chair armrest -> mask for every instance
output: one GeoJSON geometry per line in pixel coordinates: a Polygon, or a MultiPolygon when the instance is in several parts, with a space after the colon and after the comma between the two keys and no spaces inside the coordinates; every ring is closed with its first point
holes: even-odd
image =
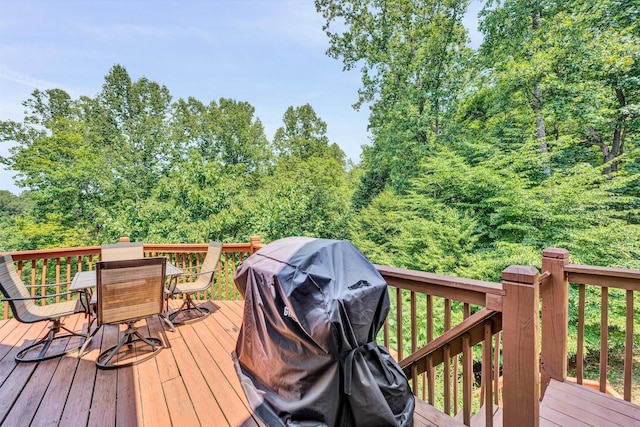
{"type": "Polygon", "coordinates": [[[190,273],[184,273],[180,276],[198,276],[206,274],[214,273],[218,270],[208,270],[210,271],[205,271],[190,273]]]}
{"type": "Polygon", "coordinates": [[[48,284],[43,284],[27,285],[23,285],[27,288],[31,288],[50,287],[63,285],[67,285],[71,283],[72,282],[67,281],[65,282],[56,283],[48,284]]]}
{"type": "Polygon", "coordinates": [[[177,277],[179,277],[180,276],[175,276],[170,279],[168,286],[164,289],[164,293],[165,299],[167,299],[172,296],[177,286],[177,277]]]}
{"type": "Polygon", "coordinates": [[[53,297],[74,294],[77,292],[75,291],[69,291],[61,293],[51,294],[41,296],[20,297],[8,298],[4,298],[0,299],[0,301],[17,301],[36,300],[53,297]]]}
{"type": "Polygon", "coordinates": [[[168,298],[175,294],[176,294],[176,289],[178,285],[178,277],[196,277],[202,275],[212,273],[214,273],[218,270],[212,270],[208,271],[194,273],[184,273],[179,276],[174,276],[171,280],[169,284],[165,289],[165,297],[168,298]]]}

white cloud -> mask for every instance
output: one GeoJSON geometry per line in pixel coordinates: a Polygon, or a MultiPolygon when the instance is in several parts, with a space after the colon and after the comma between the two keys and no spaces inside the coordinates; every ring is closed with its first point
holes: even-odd
{"type": "Polygon", "coordinates": [[[59,87],[62,86],[56,83],[38,79],[28,75],[13,71],[4,67],[0,67],[0,78],[4,79],[27,86],[40,89],[47,88],[59,87]]]}
{"type": "Polygon", "coordinates": [[[95,36],[99,40],[105,41],[122,40],[129,40],[141,37],[158,38],[167,39],[171,38],[176,31],[172,28],[151,26],[124,24],[117,25],[89,26],[79,24],[78,29],[84,33],[95,36]]]}

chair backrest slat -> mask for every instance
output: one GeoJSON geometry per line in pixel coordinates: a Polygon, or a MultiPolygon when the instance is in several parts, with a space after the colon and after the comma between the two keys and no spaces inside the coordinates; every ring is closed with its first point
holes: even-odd
{"type": "Polygon", "coordinates": [[[101,261],[96,264],[97,284],[97,315],[98,325],[113,323],[123,323],[162,313],[163,309],[163,294],[165,283],[166,258],[162,257],[112,261],[101,261]]]}
{"type": "Polygon", "coordinates": [[[115,261],[122,260],[139,259],[144,257],[144,249],[143,242],[123,242],[125,243],[107,244],[101,245],[101,253],[100,257],[101,261],[115,261]]]}

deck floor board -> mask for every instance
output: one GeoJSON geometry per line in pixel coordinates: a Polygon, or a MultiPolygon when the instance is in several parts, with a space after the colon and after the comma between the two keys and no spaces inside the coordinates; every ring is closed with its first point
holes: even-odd
{"type": "MultiPolygon", "coordinates": [[[[212,311],[205,319],[176,326],[175,333],[166,329],[157,317],[142,325],[143,331],[163,340],[164,348],[156,357],[133,367],[105,371],[97,369],[94,362],[99,352],[117,343],[121,330],[115,326],[106,326],[99,330],[79,360],[76,353],[37,364],[15,364],[14,357],[20,349],[42,336],[46,331],[44,323],[26,325],[13,320],[0,321],[0,425],[69,426],[184,426],[265,426],[252,412],[238,380],[231,355],[235,348],[243,312],[243,303],[236,301],[198,301],[212,311]]],[[[629,425],[640,425],[640,409],[626,402],[616,401],[574,384],[552,383],[541,405],[541,425],[590,425],[580,417],[594,421],[594,414],[584,409],[585,401],[604,409],[597,411],[600,421],[614,419],[617,424],[629,420],[629,425]]],[[[415,426],[452,426],[462,424],[421,401],[416,401],[415,426]]],[[[66,325],[81,330],[87,322],[82,315],[67,318],[66,325]]],[[[170,305],[175,310],[182,301],[174,300],[170,305]]]]}
{"type": "Polygon", "coordinates": [[[625,426],[640,425],[640,408],[630,403],[570,382],[562,382],[551,380],[540,406],[540,418],[557,424],[579,426],[593,426],[597,425],[610,426],[625,426]]]}

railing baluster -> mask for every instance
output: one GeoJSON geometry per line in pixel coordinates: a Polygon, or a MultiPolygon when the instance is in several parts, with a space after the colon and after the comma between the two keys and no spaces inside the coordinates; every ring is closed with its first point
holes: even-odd
{"type": "Polygon", "coordinates": [[[450,360],[451,359],[450,352],[450,345],[446,344],[444,347],[444,375],[443,373],[444,381],[444,412],[449,415],[451,415],[451,383],[450,360]]]}
{"type": "Polygon", "coordinates": [[[470,335],[467,333],[462,336],[462,340],[463,344],[462,348],[463,382],[463,421],[465,425],[470,426],[471,403],[472,399],[472,380],[473,370],[472,349],[470,343],[470,335]]]}
{"type": "Polygon", "coordinates": [[[402,315],[402,289],[396,288],[396,329],[397,348],[398,360],[403,360],[403,337],[402,332],[403,328],[402,315]]]}
{"type": "Polygon", "coordinates": [[[71,279],[71,258],[72,257],[68,256],[66,258],[66,282],[69,283],[70,283],[71,279]]]}
{"type": "Polygon", "coordinates": [[[625,343],[624,379],[623,383],[624,385],[624,400],[631,402],[632,378],[633,352],[634,322],[634,295],[632,290],[626,290],[626,320],[625,343]]]}
{"type": "MultiPolygon", "coordinates": [[[[454,414],[458,415],[459,409],[459,387],[460,355],[456,355],[454,359],[454,373],[455,377],[453,385],[454,403],[454,414]]],[[[467,303],[463,303],[463,320],[469,317],[470,313],[470,305],[467,303]]]]}
{"type": "Polygon", "coordinates": [[[411,376],[412,386],[414,391],[414,395],[417,390],[418,385],[417,380],[417,365],[414,364],[411,369],[411,376]]]}
{"type": "Polygon", "coordinates": [[[602,287],[601,296],[601,317],[600,321],[601,329],[600,352],[600,365],[599,386],[599,390],[606,393],[608,353],[608,287],[602,287]]]}
{"type": "MultiPolygon", "coordinates": [[[[426,332],[427,344],[433,340],[433,316],[434,318],[433,311],[433,298],[431,294],[427,294],[426,301],[426,310],[427,314],[426,325],[426,332]]],[[[425,400],[426,392],[426,386],[423,385],[423,389],[422,400],[425,400]]],[[[430,372],[433,378],[435,376],[435,372],[430,372]]],[[[422,375],[425,379],[423,382],[426,381],[426,377],[426,373],[422,375]]]]}
{"type": "MultiPolygon", "coordinates": [[[[60,293],[61,292],[60,283],[61,282],[60,277],[60,259],[58,256],[56,259],[55,277],[56,287],[56,293],[60,293]]],[[[56,296],[56,303],[60,302],[60,295],[56,296]]]]}
{"type": "MultiPolygon", "coordinates": [[[[445,413],[450,414],[450,402],[451,398],[450,394],[451,390],[451,359],[450,354],[444,357],[444,373],[445,386],[444,390],[445,394],[445,413]]],[[[452,308],[451,299],[446,298],[444,301],[444,319],[443,332],[448,331],[451,327],[451,320],[452,308]]],[[[445,351],[447,350],[445,347],[445,351]]]]}
{"type": "Polygon", "coordinates": [[[217,293],[217,298],[222,299],[222,267],[223,269],[222,262],[222,258],[217,265],[218,274],[217,293]]]}
{"type": "Polygon", "coordinates": [[[427,375],[428,381],[427,379],[428,391],[428,403],[433,406],[435,402],[434,403],[435,397],[435,369],[433,361],[433,356],[429,355],[426,360],[427,364],[427,375]]]}
{"type": "Polygon", "coordinates": [[[453,401],[454,407],[453,411],[455,416],[458,412],[458,401],[459,397],[458,392],[458,384],[459,362],[459,355],[454,356],[453,379],[453,401]]]}
{"type": "Polygon", "coordinates": [[[34,259],[31,264],[31,282],[30,284],[32,285],[31,292],[31,296],[35,296],[35,289],[34,285],[36,284],[36,260],[34,259]]]}
{"type": "Polygon", "coordinates": [[[417,328],[416,324],[417,314],[417,309],[416,294],[413,290],[410,293],[410,317],[411,349],[412,354],[417,350],[417,328]]]}
{"type": "MultiPolygon", "coordinates": [[[[43,262],[41,274],[41,296],[45,296],[47,294],[46,290],[47,278],[47,268],[48,260],[43,258],[43,262]]],[[[45,297],[40,300],[40,305],[44,306],[47,302],[45,297]]]]}
{"type": "Polygon", "coordinates": [[[580,283],[579,288],[578,317],[578,322],[576,358],[576,368],[577,384],[583,384],[584,372],[584,337],[585,315],[585,311],[586,289],[585,285],[581,284],[580,283]]]}
{"type": "MultiPolygon", "coordinates": [[[[235,277],[236,273],[236,252],[233,252],[232,255],[232,277],[235,277]]],[[[236,300],[237,298],[237,291],[235,285],[234,286],[232,282],[233,292],[233,299],[236,300]]]]}
{"type": "Polygon", "coordinates": [[[483,358],[482,369],[482,377],[487,379],[484,383],[485,387],[484,392],[485,412],[485,426],[489,427],[493,427],[493,410],[492,387],[492,376],[491,372],[492,368],[492,357],[491,353],[492,349],[492,326],[490,321],[485,321],[484,326],[483,358]]]}
{"type": "Polygon", "coordinates": [[[494,365],[493,369],[494,377],[494,398],[493,402],[497,405],[499,405],[499,391],[500,369],[500,337],[501,333],[497,332],[495,335],[494,356],[494,365]]]}
{"type": "Polygon", "coordinates": [[[229,301],[229,253],[225,253],[225,299],[229,301]]]}

